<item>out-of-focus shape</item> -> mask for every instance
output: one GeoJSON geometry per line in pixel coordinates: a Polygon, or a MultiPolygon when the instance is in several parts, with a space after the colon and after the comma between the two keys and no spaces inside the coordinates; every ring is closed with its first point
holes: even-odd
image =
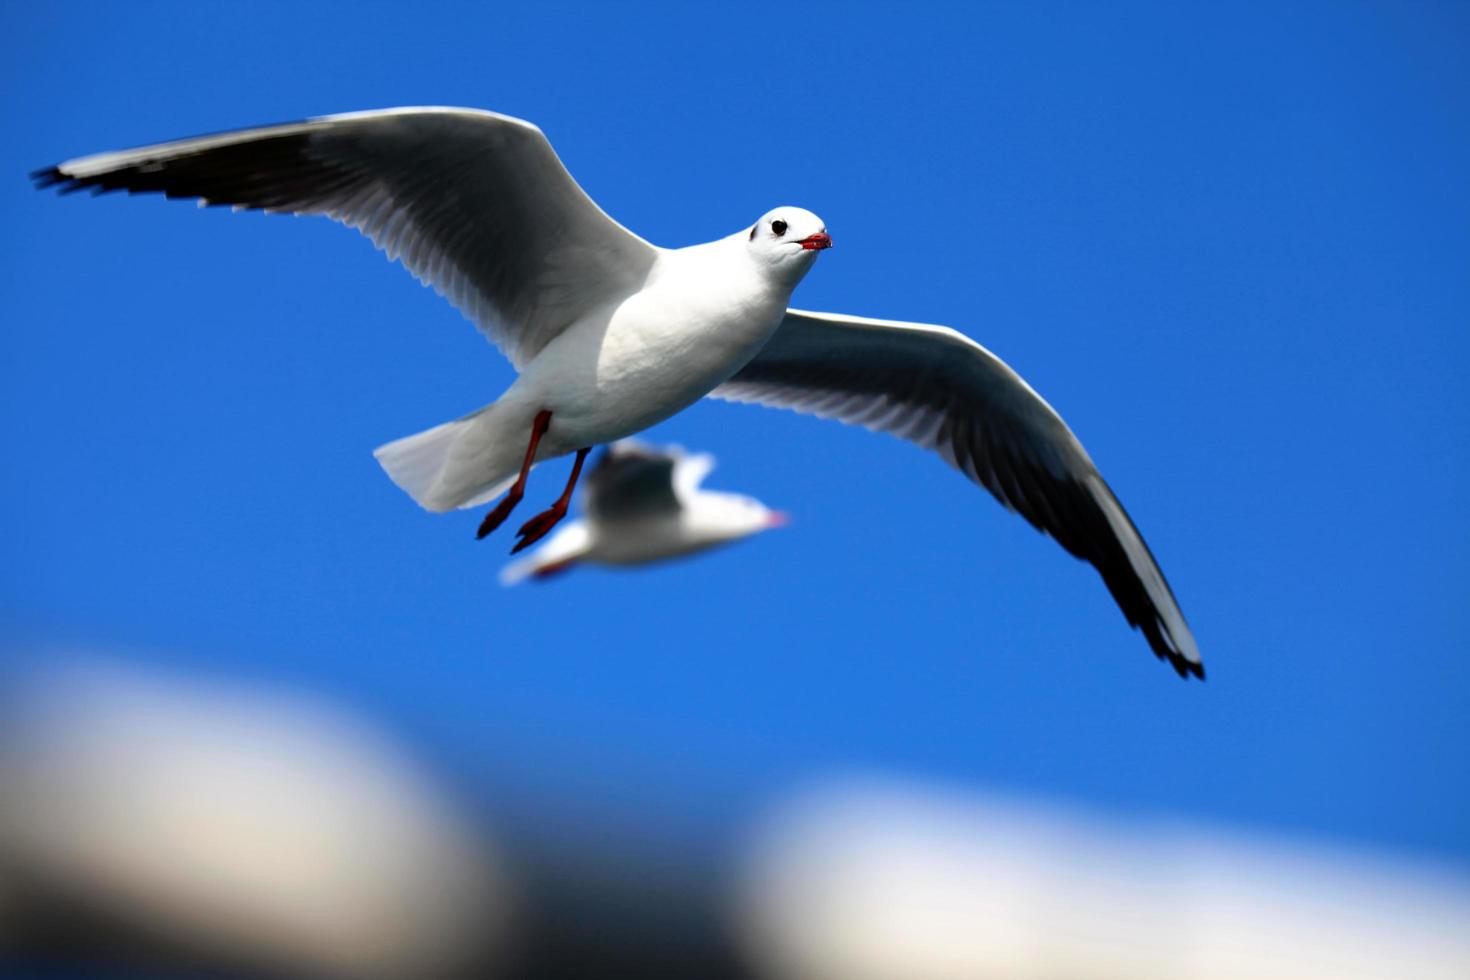
{"type": "Polygon", "coordinates": [[[325,978],[448,977],[475,965],[479,977],[502,928],[505,908],[488,851],[399,754],[349,720],[306,700],[223,684],[153,676],[122,666],[75,663],[8,683],[0,726],[0,895],[4,895],[3,944],[29,955],[138,960],[156,965],[325,978]]]}
{"type": "Polygon", "coordinates": [[[763,972],[781,980],[1221,980],[1393,978],[1470,978],[1470,883],[1463,878],[1341,853],[1259,842],[1171,824],[1122,826],[1056,810],[1022,808],[985,799],[946,798],[871,784],[853,784],[808,796],[777,813],[762,836],[741,905],[744,933],[763,972]]]}
{"type": "Polygon", "coordinates": [[[582,500],[583,518],[563,525],[560,531],[531,556],[508,564],[501,572],[501,583],[511,586],[529,577],[544,578],[583,562],[619,566],[638,565],[691,554],[786,524],[786,516],[747,496],[700,489],[700,485],[716,464],[710,454],[689,454],[676,445],[657,449],[632,440],[623,440],[608,447],[585,480],[582,500]]]}

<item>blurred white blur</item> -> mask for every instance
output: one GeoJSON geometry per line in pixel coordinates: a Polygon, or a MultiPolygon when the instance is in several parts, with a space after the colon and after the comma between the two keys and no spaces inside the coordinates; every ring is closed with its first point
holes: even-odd
{"type": "Polygon", "coordinates": [[[797,788],[776,777],[713,818],[710,797],[731,791],[713,767],[661,797],[626,796],[619,778],[604,779],[613,799],[558,789],[584,782],[562,762],[545,761],[531,790],[486,770],[457,775],[476,805],[457,803],[372,720],[292,691],[103,659],[59,659],[41,652],[0,681],[0,976],[166,976],[294,977],[346,980],[635,976],[643,980],[1224,980],[1470,977],[1470,877],[1397,860],[1174,822],[1114,817],[891,779],[805,778],[797,788]]]}
{"type": "Polygon", "coordinates": [[[742,897],[743,931],[764,974],[782,980],[1065,980],[1399,978],[1470,978],[1470,884],[1464,878],[1347,853],[1270,843],[1180,824],[1108,821],[1069,810],[1016,804],[874,781],[853,782],[812,791],[776,810],[759,838],[742,897]]]}
{"type": "Polygon", "coordinates": [[[358,723],[307,699],[236,684],[162,676],[114,662],[79,661],[7,679],[0,731],[0,946],[42,945],[69,954],[117,953],[143,941],[151,958],[163,947],[175,961],[346,980],[449,975],[478,955],[503,925],[504,907],[488,846],[445,805],[416,767],[358,723]]]}

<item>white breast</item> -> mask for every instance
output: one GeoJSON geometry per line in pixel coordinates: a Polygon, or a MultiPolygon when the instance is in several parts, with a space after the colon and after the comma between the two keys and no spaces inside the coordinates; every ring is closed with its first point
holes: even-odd
{"type": "Polygon", "coordinates": [[[553,411],[552,432],[569,447],[600,444],[627,437],[684,409],[727,379],[759,350],[781,322],[790,292],[760,276],[741,251],[722,241],[661,254],[659,263],[642,290],[617,303],[596,311],[562,334],[531,363],[513,388],[516,399],[527,399],[553,411]]]}

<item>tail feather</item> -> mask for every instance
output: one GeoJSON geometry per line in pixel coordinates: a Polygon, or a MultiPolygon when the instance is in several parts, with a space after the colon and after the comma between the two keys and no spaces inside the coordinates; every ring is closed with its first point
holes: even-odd
{"type": "Polygon", "coordinates": [[[465,417],[383,445],[374,451],[374,456],[392,481],[428,511],[442,513],[458,508],[477,506],[500,495],[514,479],[514,471],[509,474],[490,440],[495,428],[485,420],[486,408],[465,417]]]}
{"type": "Polygon", "coordinates": [[[510,563],[502,569],[499,578],[502,585],[512,586],[530,577],[546,577],[566,569],[586,556],[592,547],[590,530],[584,521],[578,520],[564,525],[547,543],[529,556],[510,563]]]}
{"type": "Polygon", "coordinates": [[[453,443],[458,436],[463,423],[457,421],[440,425],[420,433],[385,444],[374,451],[374,455],[391,480],[422,506],[432,511],[444,511],[452,508],[433,506],[433,491],[453,443]]]}

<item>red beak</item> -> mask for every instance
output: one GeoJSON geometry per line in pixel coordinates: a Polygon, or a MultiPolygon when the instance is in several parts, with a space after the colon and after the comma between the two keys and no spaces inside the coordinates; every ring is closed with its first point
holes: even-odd
{"type": "Polygon", "coordinates": [[[830,248],[833,243],[831,238],[826,232],[820,232],[809,236],[797,242],[803,249],[812,250],[818,250],[830,248]]]}
{"type": "Polygon", "coordinates": [[[776,528],[785,526],[789,524],[791,519],[789,514],[781,511],[772,511],[767,514],[765,528],[776,528]]]}

